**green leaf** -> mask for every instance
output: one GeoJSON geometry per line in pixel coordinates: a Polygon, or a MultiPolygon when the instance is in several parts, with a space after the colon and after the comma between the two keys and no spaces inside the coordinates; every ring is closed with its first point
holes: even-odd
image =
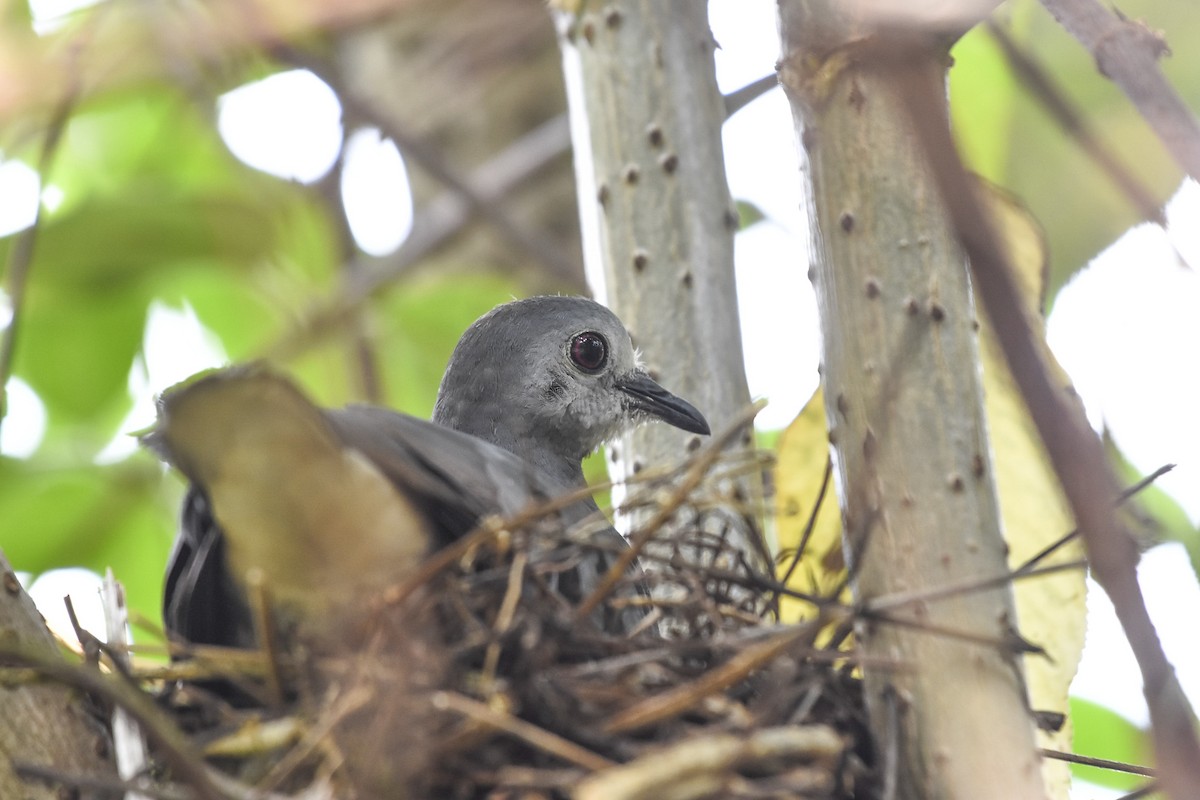
{"type": "Polygon", "coordinates": [[[748,200],[735,200],[735,206],[738,216],[738,231],[745,230],[765,220],[767,215],[757,206],[748,200]]]}
{"type": "Polygon", "coordinates": [[[227,150],[213,124],[211,106],[202,105],[170,83],[142,85],[137,91],[122,91],[93,98],[69,120],[48,181],[64,193],[62,213],[67,213],[76,205],[101,196],[134,194],[143,186],[165,187],[176,192],[218,193],[256,179],[265,184],[273,180],[241,164],[227,150]]]}
{"type": "MultiPolygon", "coordinates": [[[[1074,724],[1074,752],[1081,755],[1143,766],[1147,764],[1151,746],[1147,733],[1112,710],[1083,699],[1072,697],[1070,701],[1070,711],[1074,724]]],[[[1146,783],[1148,779],[1128,773],[1088,766],[1072,764],[1071,771],[1074,776],[1098,785],[1125,791],[1133,791],[1146,783]]]]}
{"type": "MultiPolygon", "coordinates": [[[[51,425],[111,419],[115,410],[122,414],[130,405],[127,389],[129,370],[142,341],[147,305],[145,296],[120,285],[109,287],[94,285],[86,291],[55,291],[45,286],[31,285],[26,300],[15,365],[17,374],[28,382],[46,405],[51,425]]],[[[111,431],[97,431],[98,437],[106,440],[111,431]]]]}
{"type": "Polygon", "coordinates": [[[0,459],[0,517],[4,522],[0,547],[16,569],[37,573],[60,567],[82,566],[101,574],[110,566],[125,586],[130,607],[154,619],[158,618],[164,570],[174,528],[175,508],[163,500],[161,472],[148,454],[140,454],[125,462],[108,466],[54,467],[35,461],[0,459]]]}
{"type": "MultiPolygon", "coordinates": [[[[175,262],[186,262],[204,258],[219,259],[231,264],[254,264],[270,254],[272,222],[270,213],[260,202],[237,194],[191,194],[182,196],[167,193],[162,185],[144,185],[120,194],[89,198],[74,206],[68,213],[50,217],[39,231],[32,271],[33,281],[82,289],[102,283],[111,290],[113,282],[133,279],[175,262]]],[[[7,262],[14,236],[0,242],[0,257],[7,262]]]]}
{"type": "MultiPolygon", "coordinates": [[[[989,33],[980,25],[954,47],[955,64],[949,80],[954,129],[971,168],[1018,195],[1047,230],[1051,256],[1050,295],[1093,256],[1142,219],[1136,209],[1065,131],[1026,90],[1008,75],[1004,59],[989,33]]],[[[1095,60],[1032,0],[1015,0],[1002,11],[1003,28],[1042,68],[1084,118],[1087,127],[1161,203],[1179,184],[1181,172],[1123,94],[1096,70],[1095,60]]],[[[1142,0],[1120,10],[1133,18],[1146,11],[1152,20],[1171,5],[1160,0],[1142,0]]],[[[1176,42],[1192,41],[1200,33],[1194,13],[1190,21],[1176,19],[1178,27],[1168,29],[1176,42]]],[[[1200,89],[1196,74],[1179,78],[1200,89]]],[[[1193,53],[1186,54],[1199,73],[1193,53]]]]}
{"type": "Polygon", "coordinates": [[[103,503],[108,487],[103,468],[91,466],[72,468],[50,468],[31,462],[0,457],[0,517],[4,522],[0,546],[16,569],[37,573],[56,567],[79,563],[77,551],[88,546],[92,512],[103,503]]]}
{"type": "Polygon", "coordinates": [[[238,361],[254,357],[266,344],[280,334],[285,319],[280,309],[268,301],[252,274],[245,271],[226,269],[215,263],[197,263],[161,273],[151,286],[155,296],[173,308],[183,308],[185,304],[194,310],[199,321],[220,340],[222,347],[231,360],[238,361]]]}

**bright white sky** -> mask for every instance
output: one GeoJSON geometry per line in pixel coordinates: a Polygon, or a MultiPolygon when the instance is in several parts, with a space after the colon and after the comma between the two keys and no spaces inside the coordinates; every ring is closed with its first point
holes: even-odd
{"type": "MultiPolygon", "coordinates": [[[[1159,484],[1172,493],[1196,523],[1200,517],[1200,275],[1178,264],[1162,230],[1141,225],[1104,252],[1059,295],[1049,322],[1049,341],[1083,397],[1095,426],[1106,425],[1132,463],[1147,472],[1169,462],[1180,465],[1159,484]]],[[[784,96],[776,90],[739,112],[725,127],[727,170],[734,197],[752,201],[769,219],[738,235],[736,243],[737,279],[748,377],[752,393],[772,401],[759,420],[766,427],[782,427],[795,416],[816,386],[819,340],[815,300],[805,275],[806,227],[792,117],[784,96]]],[[[348,151],[342,184],[354,236],[365,251],[382,255],[399,246],[411,227],[412,210],[403,163],[394,146],[372,129],[343,132],[337,98],[318,78],[297,70],[228,93],[219,104],[218,127],[233,152],[249,164],[290,179],[311,183],[330,169],[345,137],[348,151]]],[[[1160,634],[1194,704],[1200,704],[1200,648],[1193,623],[1200,593],[1181,547],[1152,550],[1140,566],[1145,591],[1160,634]]],[[[144,359],[131,374],[130,389],[138,403],[128,428],[142,428],[153,419],[152,394],[202,368],[226,362],[223,352],[190,314],[159,307],[151,314],[144,359]]],[[[1141,725],[1148,723],[1136,666],[1103,594],[1092,586],[1087,654],[1074,693],[1109,706],[1141,725]]],[[[770,72],[779,51],[773,3],[710,0],[711,23],[721,47],[717,52],[718,80],[723,91],[732,91],[770,72]]],[[[24,164],[0,161],[0,235],[29,225],[37,198],[38,176],[24,164]]],[[[14,455],[31,453],[40,438],[45,414],[32,390],[15,378],[10,385],[13,424],[4,425],[0,451],[14,455]]],[[[1193,264],[1200,263],[1200,229],[1190,223],[1200,212],[1200,189],[1188,183],[1170,204],[1171,242],[1193,264]]],[[[49,577],[42,592],[48,617],[61,607],[61,577],[49,577]]],[[[105,459],[121,458],[133,444],[123,439],[103,454],[105,459]]],[[[1118,795],[1091,788],[1075,795],[1092,799],[1118,795]]],[[[81,0],[41,0],[58,8],[81,0]]],[[[52,204],[54,187],[46,187],[41,200],[52,204]]],[[[4,324],[5,304],[0,301],[0,325],[4,324]]]]}

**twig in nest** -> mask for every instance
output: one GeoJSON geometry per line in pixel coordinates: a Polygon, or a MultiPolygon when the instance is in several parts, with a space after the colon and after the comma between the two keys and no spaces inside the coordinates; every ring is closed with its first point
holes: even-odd
{"type": "MultiPolygon", "coordinates": [[[[521,551],[515,554],[510,568],[508,585],[493,627],[498,636],[508,631],[513,624],[521,594],[524,573],[528,560],[528,553],[521,551]]],[[[502,645],[498,638],[488,645],[483,671],[483,686],[494,686],[502,645]]]]}
{"type": "Polygon", "coordinates": [[[611,717],[600,729],[611,734],[637,729],[682,713],[707,696],[730,687],[778,656],[801,639],[810,639],[829,621],[822,614],[816,620],[789,628],[767,641],[750,646],[734,655],[729,661],[692,682],[647,699],[611,717]]]}
{"type": "Polygon", "coordinates": [[[434,694],[431,700],[434,707],[443,710],[451,710],[498,730],[508,733],[545,752],[592,771],[602,770],[615,766],[614,762],[538,726],[515,717],[495,710],[484,704],[457,693],[442,691],[434,694]]]}
{"type": "Polygon", "coordinates": [[[324,742],[328,740],[334,727],[349,714],[354,713],[372,700],[372,693],[366,690],[352,688],[339,697],[327,707],[321,717],[287,755],[274,765],[270,771],[259,783],[257,790],[262,791],[270,791],[279,785],[295,770],[324,742]]]}
{"type": "Polygon", "coordinates": [[[273,614],[270,592],[264,572],[257,567],[247,572],[246,581],[259,649],[262,653],[267,666],[266,673],[267,696],[270,704],[277,707],[283,704],[284,695],[280,664],[279,642],[273,614]]]}
{"type": "Polygon", "coordinates": [[[588,617],[612,590],[629,569],[650,540],[679,508],[702,481],[724,449],[761,410],[766,402],[759,400],[734,418],[730,425],[693,458],[683,478],[642,528],[631,536],[629,549],[620,555],[592,592],[576,609],[576,619],[582,620],[588,617]]]}
{"type": "Polygon", "coordinates": [[[805,760],[832,766],[846,750],[846,744],[835,730],[823,725],[769,728],[756,731],[747,736],[728,734],[695,737],[649,753],[634,761],[594,775],[581,782],[573,795],[578,800],[649,800],[667,795],[678,800],[709,797],[719,794],[735,776],[732,771],[744,765],[764,763],[775,765],[781,762],[805,760]]]}

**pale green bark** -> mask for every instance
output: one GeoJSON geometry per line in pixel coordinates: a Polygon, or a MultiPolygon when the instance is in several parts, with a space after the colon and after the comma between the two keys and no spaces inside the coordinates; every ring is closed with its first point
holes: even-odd
{"type": "MultiPolygon", "coordinates": [[[[812,273],[822,317],[826,406],[857,601],[862,602],[1004,574],[1006,565],[983,406],[975,318],[965,261],[936,188],[886,76],[870,68],[861,50],[867,32],[845,17],[844,5],[828,0],[780,0],[784,41],[783,77],[807,153],[813,242],[812,273]]],[[[898,797],[911,800],[1044,798],[1018,661],[1012,650],[929,630],[939,628],[1001,643],[1016,627],[1010,590],[1003,587],[905,607],[894,613],[918,624],[913,628],[878,622],[859,626],[868,708],[881,753],[898,752],[898,797]]],[[[930,82],[944,81],[945,53],[930,48],[924,73],[930,82]]]]}
{"type": "MultiPolygon", "coordinates": [[[[688,0],[627,0],[602,4],[585,4],[575,13],[563,11],[557,17],[563,47],[587,274],[594,292],[624,320],[644,354],[650,371],[668,388],[695,403],[718,431],[748,405],[733,270],[733,237],[738,220],[726,182],[720,132],[726,112],[715,79],[713,52],[716,45],[709,28],[705,3],[688,0]]],[[[646,465],[672,463],[700,444],[698,438],[658,424],[627,435],[611,450],[610,471],[616,479],[629,478],[646,465]]],[[[756,480],[744,480],[730,490],[732,505],[754,517],[759,492],[756,480]]],[[[759,552],[758,533],[749,522],[740,529],[742,549],[753,554],[759,552]]],[[[741,446],[752,445],[748,429],[741,446]]]]}

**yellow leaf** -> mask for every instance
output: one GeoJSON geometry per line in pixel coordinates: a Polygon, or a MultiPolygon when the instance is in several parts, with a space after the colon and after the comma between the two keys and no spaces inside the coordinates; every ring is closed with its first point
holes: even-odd
{"type": "MultiPolygon", "coordinates": [[[[780,548],[777,572],[793,590],[824,597],[836,591],[845,580],[845,564],[842,551],[840,515],[837,496],[827,471],[829,460],[829,446],[822,390],[820,386],[800,414],[781,435],[778,445],[774,505],[777,538],[780,548]],[[803,549],[796,562],[796,550],[802,543],[803,549]],[[813,512],[820,503],[814,521],[813,512]]],[[[815,617],[813,604],[786,597],[781,601],[781,617],[785,622],[815,617]]]]}

